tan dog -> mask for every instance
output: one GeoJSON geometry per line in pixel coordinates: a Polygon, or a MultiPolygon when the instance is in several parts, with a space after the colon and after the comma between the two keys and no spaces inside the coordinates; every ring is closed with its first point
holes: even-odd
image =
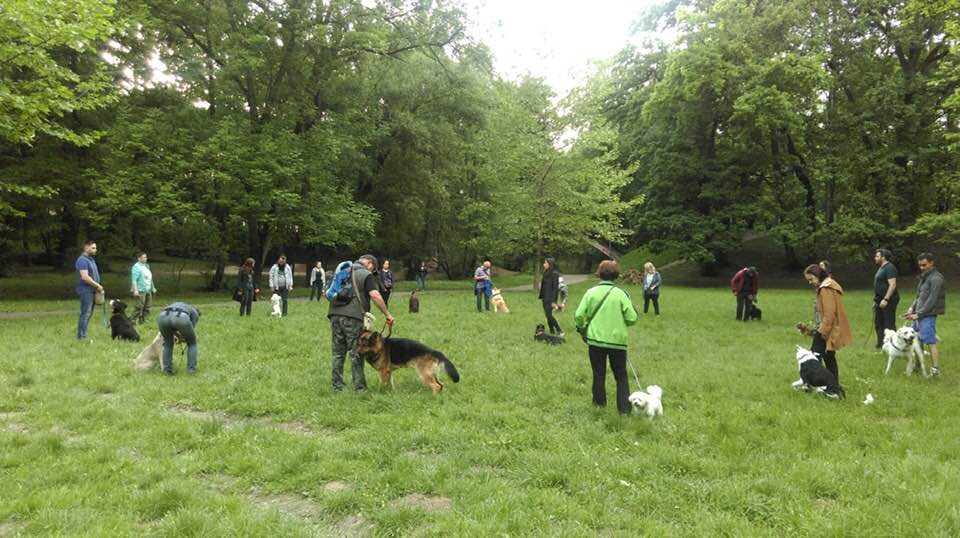
{"type": "MultiPolygon", "coordinates": [[[[150,344],[144,349],[141,352],[136,359],[134,364],[135,368],[143,370],[150,369],[156,364],[160,364],[164,341],[162,334],[158,332],[156,336],[150,344]]],[[[179,335],[175,335],[174,343],[180,343],[179,335]]]]}
{"type": "Polygon", "coordinates": [[[504,313],[509,314],[510,312],[499,288],[493,288],[492,298],[491,300],[494,306],[495,311],[504,313]]]}

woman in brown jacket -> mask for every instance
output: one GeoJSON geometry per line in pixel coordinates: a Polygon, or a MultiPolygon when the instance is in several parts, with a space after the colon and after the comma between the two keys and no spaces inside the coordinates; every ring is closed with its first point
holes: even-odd
{"type": "Polygon", "coordinates": [[[816,290],[815,328],[812,332],[813,342],[810,349],[822,359],[826,368],[833,373],[839,382],[838,369],[836,359],[836,351],[851,343],[853,338],[849,323],[843,303],[843,289],[823,268],[817,265],[810,265],[804,271],[804,277],[816,290]]]}

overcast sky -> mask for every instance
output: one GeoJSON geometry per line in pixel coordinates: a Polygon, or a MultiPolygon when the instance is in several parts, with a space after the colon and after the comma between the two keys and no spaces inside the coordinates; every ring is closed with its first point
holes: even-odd
{"type": "Polygon", "coordinates": [[[608,59],[633,40],[629,30],[644,8],[652,4],[656,0],[594,0],[589,2],[569,0],[461,0],[471,21],[471,34],[488,45],[495,55],[495,67],[500,74],[508,78],[514,78],[527,73],[544,78],[561,97],[578,84],[590,71],[590,61],[608,59]]]}

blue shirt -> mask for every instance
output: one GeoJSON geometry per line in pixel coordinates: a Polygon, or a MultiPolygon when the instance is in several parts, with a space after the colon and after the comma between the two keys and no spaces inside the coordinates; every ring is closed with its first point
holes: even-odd
{"type": "Polygon", "coordinates": [[[77,279],[76,294],[95,293],[96,289],[82,280],[80,270],[86,270],[91,279],[100,284],[100,276],[97,264],[93,258],[85,255],[80,255],[75,263],[75,267],[77,275],[77,279]]]}

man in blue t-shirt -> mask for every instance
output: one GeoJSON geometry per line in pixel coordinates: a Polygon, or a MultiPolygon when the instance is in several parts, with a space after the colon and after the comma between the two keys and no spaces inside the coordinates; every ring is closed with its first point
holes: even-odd
{"type": "Polygon", "coordinates": [[[87,335],[87,327],[93,312],[96,293],[104,294],[104,289],[100,283],[100,274],[94,258],[97,252],[97,243],[89,240],[84,243],[82,253],[75,262],[75,268],[77,272],[77,279],[76,292],[80,298],[80,314],[78,323],[77,336],[79,340],[84,340],[87,335]]]}

